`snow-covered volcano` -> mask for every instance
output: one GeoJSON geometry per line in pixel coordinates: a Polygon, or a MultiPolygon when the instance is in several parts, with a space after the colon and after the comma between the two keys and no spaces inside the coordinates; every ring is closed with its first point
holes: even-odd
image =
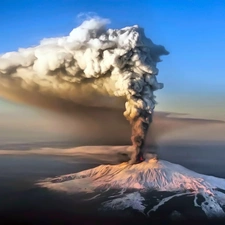
{"type": "Polygon", "coordinates": [[[224,207],[225,205],[225,179],[218,178],[197,173],[185,168],[182,166],[162,160],[158,160],[150,155],[144,162],[135,165],[131,165],[124,163],[117,165],[101,165],[95,168],[72,174],[65,175],[51,179],[47,179],[38,183],[39,186],[58,191],[63,191],[69,193],[76,193],[80,192],[85,193],[98,193],[95,198],[99,197],[103,193],[105,193],[111,190],[118,190],[118,194],[115,196],[109,196],[109,198],[101,204],[102,209],[111,209],[122,210],[130,207],[143,213],[149,215],[150,212],[155,211],[161,206],[175,197],[184,196],[194,196],[194,207],[200,207],[205,213],[208,218],[221,217],[225,217],[224,207]],[[147,191],[171,192],[171,195],[162,199],[150,209],[146,211],[146,202],[143,193],[149,192],[147,191]],[[198,199],[199,195],[203,200],[199,203],[198,199]]]}

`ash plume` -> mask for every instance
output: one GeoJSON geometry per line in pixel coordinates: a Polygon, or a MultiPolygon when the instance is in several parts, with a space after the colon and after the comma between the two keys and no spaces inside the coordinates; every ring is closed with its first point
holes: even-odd
{"type": "Polygon", "coordinates": [[[0,95],[15,101],[27,102],[34,105],[45,108],[50,108],[45,104],[32,102],[32,96],[45,96],[47,98],[61,99],[76,104],[80,104],[86,106],[117,108],[125,103],[125,110],[124,115],[131,125],[132,129],[131,139],[134,150],[130,162],[132,164],[137,162],[144,145],[145,138],[150,124],[152,120],[152,115],[156,102],[153,92],[159,89],[163,88],[163,84],[157,82],[156,74],[158,74],[157,63],[160,62],[160,56],[169,54],[162,45],[156,45],[144,35],[144,29],[136,25],[119,29],[107,29],[108,20],[95,17],[85,21],[78,27],[72,30],[68,36],[43,39],[38,46],[32,47],[25,49],[20,49],[16,52],[8,52],[0,56],[0,95]]]}

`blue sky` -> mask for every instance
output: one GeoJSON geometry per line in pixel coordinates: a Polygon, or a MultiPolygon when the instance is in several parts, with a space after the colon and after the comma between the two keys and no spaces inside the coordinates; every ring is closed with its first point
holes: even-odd
{"type": "MultiPolygon", "coordinates": [[[[197,117],[203,117],[225,119],[225,108],[224,104],[225,92],[225,65],[224,61],[225,39],[225,1],[209,0],[115,0],[21,0],[1,0],[0,28],[1,32],[0,39],[0,53],[17,50],[20,47],[28,47],[33,45],[37,45],[42,38],[66,35],[78,24],[77,15],[80,13],[86,13],[93,12],[100,16],[111,20],[110,28],[120,28],[129,25],[137,24],[145,28],[146,34],[156,43],[164,45],[170,52],[169,56],[163,57],[163,62],[158,65],[160,71],[158,80],[164,83],[165,88],[156,93],[159,104],[156,109],[161,110],[190,113],[197,117]]],[[[5,109],[8,107],[6,103],[2,102],[0,107],[5,109]]]]}

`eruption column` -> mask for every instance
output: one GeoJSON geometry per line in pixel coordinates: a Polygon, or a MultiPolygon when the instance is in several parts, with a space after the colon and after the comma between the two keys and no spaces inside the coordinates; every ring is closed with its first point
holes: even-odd
{"type": "MultiPolygon", "coordinates": [[[[79,27],[73,29],[69,35],[63,37],[43,39],[38,46],[18,50],[18,52],[10,52],[0,55],[0,95],[16,101],[31,98],[38,95],[57,98],[60,105],[60,99],[89,106],[106,107],[117,107],[118,98],[125,104],[125,110],[124,115],[130,123],[132,127],[132,135],[131,139],[134,149],[130,162],[132,164],[137,162],[143,148],[145,137],[152,119],[152,115],[156,102],[153,93],[156,89],[160,89],[164,86],[157,82],[156,76],[158,72],[156,65],[160,60],[160,56],[168,54],[164,47],[160,45],[155,45],[150,39],[146,38],[143,29],[136,25],[119,29],[106,29],[106,25],[110,22],[105,19],[97,18],[93,18],[83,22],[79,27]]],[[[38,103],[38,106],[45,107],[47,105],[38,103]]],[[[29,103],[36,104],[30,100],[29,103]]]]}

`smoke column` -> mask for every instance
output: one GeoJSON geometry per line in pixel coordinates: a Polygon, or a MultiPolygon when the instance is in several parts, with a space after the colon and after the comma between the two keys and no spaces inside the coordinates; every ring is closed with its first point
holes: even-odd
{"type": "MultiPolygon", "coordinates": [[[[143,147],[147,132],[152,119],[152,115],[156,102],[153,93],[155,90],[163,88],[163,84],[157,82],[156,75],[158,74],[157,63],[160,62],[160,56],[169,54],[162,45],[156,45],[144,35],[144,29],[136,25],[119,29],[105,29],[110,20],[98,18],[92,18],[85,21],[78,27],[72,30],[68,36],[43,39],[38,46],[32,47],[25,49],[20,49],[16,52],[10,52],[0,55],[0,95],[15,101],[21,101],[30,98],[28,102],[35,105],[35,99],[32,103],[32,96],[40,95],[48,98],[52,97],[87,106],[116,108],[121,102],[126,105],[124,115],[130,123],[132,127],[132,133],[131,140],[133,145],[134,151],[130,161],[131,164],[137,162],[143,147]]],[[[38,103],[37,105],[43,107],[47,106],[38,103]]]]}

